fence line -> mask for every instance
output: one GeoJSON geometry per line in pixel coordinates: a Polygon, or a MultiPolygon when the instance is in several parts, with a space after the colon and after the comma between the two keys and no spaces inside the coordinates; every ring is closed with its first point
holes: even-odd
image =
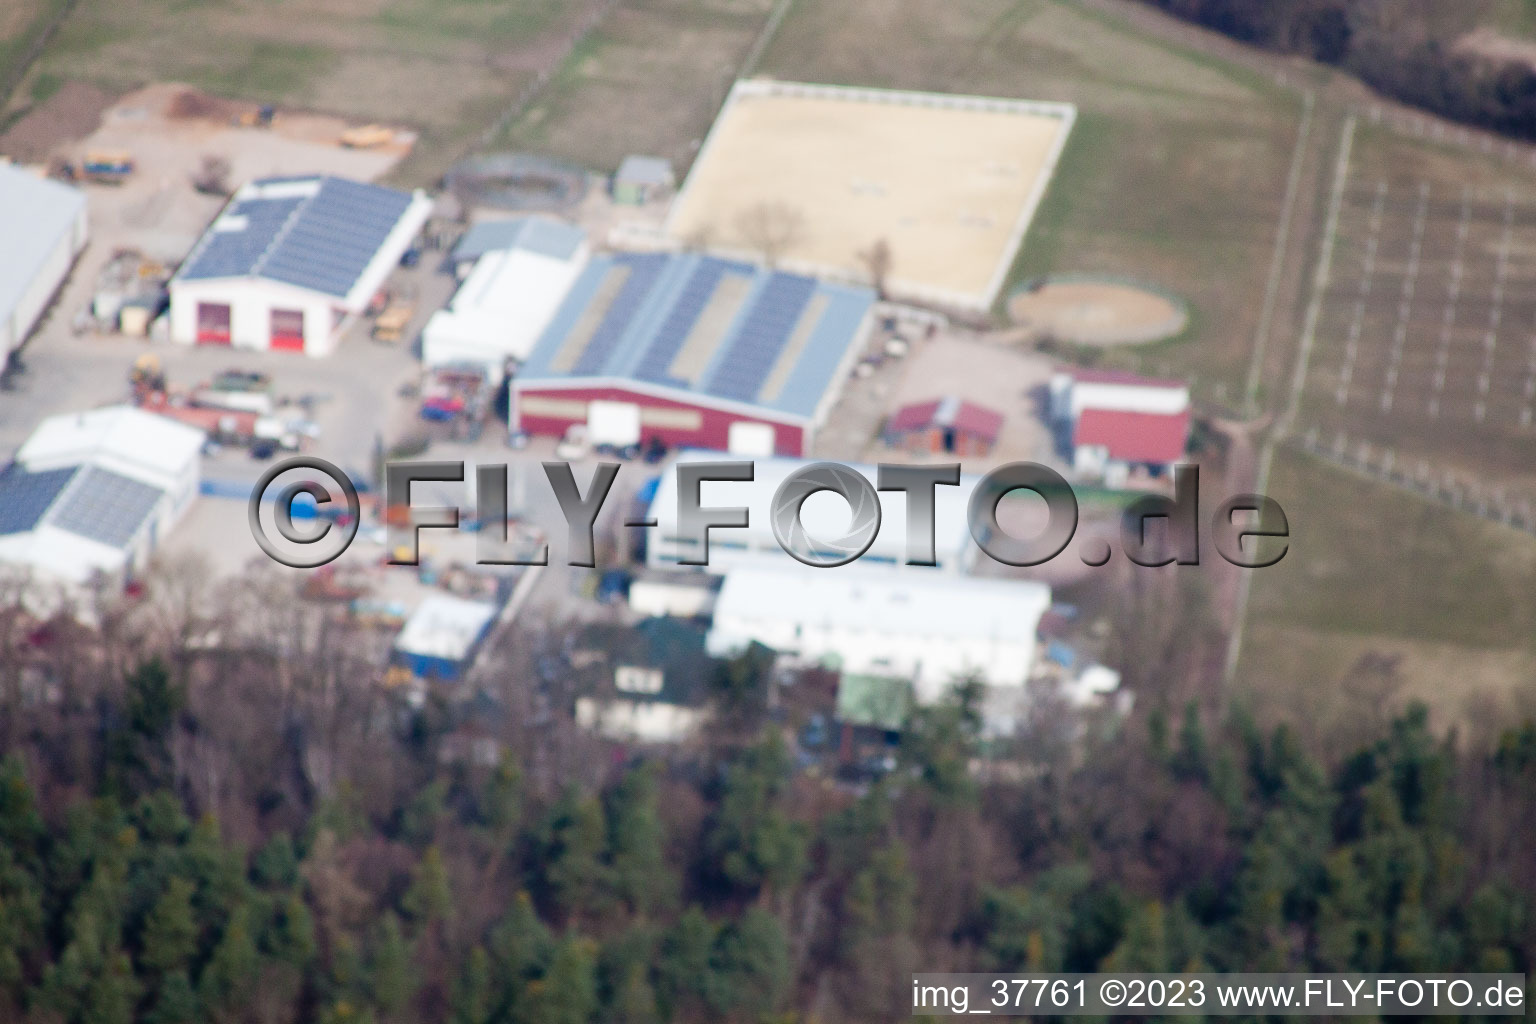
{"type": "Polygon", "coordinates": [[[1428,460],[1419,458],[1401,459],[1393,448],[1350,437],[1340,430],[1326,435],[1315,426],[1290,442],[1301,450],[1336,466],[1462,512],[1468,512],[1493,523],[1536,535],[1536,510],[1529,499],[1509,497],[1502,487],[1488,487],[1477,480],[1432,467],[1428,460]]]}

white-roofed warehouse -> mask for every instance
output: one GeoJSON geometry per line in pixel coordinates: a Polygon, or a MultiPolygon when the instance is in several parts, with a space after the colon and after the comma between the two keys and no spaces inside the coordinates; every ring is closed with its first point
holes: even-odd
{"type": "Polygon", "coordinates": [[[919,702],[935,702],[957,681],[970,677],[991,687],[1022,688],[1033,671],[1039,621],[1051,604],[1050,587],[1040,582],[950,576],[934,573],[878,573],[851,567],[816,569],[802,566],[795,570],[744,568],[728,572],[717,601],[706,647],[714,657],[731,656],[755,641],[783,654],[840,668],[843,672],[911,679],[919,702]]]}
{"type": "Polygon", "coordinates": [[[413,193],[327,176],[261,179],[240,188],[194,247],[170,283],[171,340],[182,343],[300,351],[313,356],[329,354],[351,319],[365,310],[430,216],[433,202],[421,191],[413,193]]]}
{"type": "Polygon", "coordinates": [[[0,368],[28,336],[71,269],[88,236],[85,195],[75,189],[8,164],[0,163],[0,224],[5,242],[0,247],[0,368]]]}
{"type": "Polygon", "coordinates": [[[422,361],[428,368],[467,363],[484,368],[490,380],[500,383],[508,360],[520,363],[527,358],[589,259],[590,251],[584,231],[579,228],[544,218],[528,217],[506,227],[503,244],[482,253],[446,309],[436,311],[428,321],[422,335],[422,361]]]}
{"type": "MultiPolygon", "coordinates": [[[[787,458],[753,459],[754,477],[752,481],[706,481],[700,484],[700,505],[707,507],[747,507],[750,521],[746,528],[714,529],[710,534],[707,572],[722,575],[740,567],[788,569],[801,566],[777,543],[769,516],[773,494],[788,476],[811,462],[787,458]]],[[[970,533],[967,508],[979,476],[964,474],[958,486],[934,487],[935,559],[938,572],[962,574],[973,565],[980,552],[970,533]]],[[[670,462],[660,478],[648,514],[658,525],[647,533],[647,564],[654,569],[678,568],[681,557],[698,555],[696,547],[679,535],[677,465],[682,462],[731,460],[728,455],[689,452],[670,462]]],[[[933,574],[933,568],[907,566],[906,494],[898,491],[880,491],[881,524],[873,544],[856,562],[859,567],[933,574]]],[[[839,496],[814,494],[801,508],[801,521],[812,537],[838,537],[847,529],[848,506],[839,496]]],[[[876,467],[849,465],[875,485],[878,475],[876,467]]]]}

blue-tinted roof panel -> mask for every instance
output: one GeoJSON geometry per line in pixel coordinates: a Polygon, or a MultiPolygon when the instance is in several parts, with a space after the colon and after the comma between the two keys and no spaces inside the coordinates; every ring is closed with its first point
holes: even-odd
{"type": "Polygon", "coordinates": [[[817,283],[812,279],[795,275],[776,273],[771,276],[759,294],[749,317],[725,352],[720,366],[709,385],[710,393],[741,401],[751,401],[756,398],[768,373],[776,361],[815,289],[817,283]]]}
{"type": "Polygon", "coordinates": [[[115,472],[95,466],[86,466],[48,516],[49,524],[106,545],[121,548],[135,536],[164,493],[158,488],[115,472]]]}
{"type": "Polygon", "coordinates": [[[692,394],[758,406],[798,416],[812,416],[848,359],[875,298],[871,289],[827,284],[805,277],[689,253],[625,254],[595,257],[571,289],[518,375],[519,389],[534,389],[541,383],[588,377],[620,382],[625,379],[678,392],[680,399],[692,394]],[[696,380],[680,380],[669,372],[685,344],[690,344],[724,280],[748,278],[744,302],[721,308],[734,315],[710,318],[709,329],[718,332],[696,380]],[[598,318],[598,325],[574,355],[566,350],[574,332],[598,318]],[[628,266],[629,276],[614,295],[611,274],[628,266]]]}
{"type": "Polygon", "coordinates": [[[13,463],[0,473],[0,535],[23,533],[35,527],[61,492],[80,468],[73,466],[37,472],[30,472],[13,463]]]}
{"type": "Polygon", "coordinates": [[[196,246],[178,275],[185,279],[260,276],[341,297],[346,296],[410,206],[413,196],[398,190],[331,177],[321,177],[306,193],[303,179],[268,179],[253,183],[251,194],[232,201],[196,246]],[[262,195],[263,187],[272,189],[274,195],[262,195]]]}

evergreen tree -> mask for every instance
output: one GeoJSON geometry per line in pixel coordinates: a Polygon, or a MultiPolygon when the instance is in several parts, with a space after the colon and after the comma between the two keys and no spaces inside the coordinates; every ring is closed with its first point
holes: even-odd
{"type": "Polygon", "coordinates": [[[402,931],[398,918],[392,913],[386,913],[378,928],[372,946],[368,967],[373,1002],[384,1017],[392,1017],[404,1011],[415,994],[417,983],[411,948],[402,931]]]}
{"type": "Polygon", "coordinates": [[[635,914],[646,914],[669,906],[675,898],[677,885],[673,870],[666,858],[664,829],[656,807],[655,772],[649,765],[630,770],[613,790],[608,807],[608,847],[613,889],[635,914]]]}
{"type": "Polygon", "coordinates": [[[541,1024],[588,1024],[597,1008],[597,999],[594,961],[590,942],[574,936],[569,936],[557,945],[546,974],[530,989],[530,1019],[541,1024]]]}
{"type": "Polygon", "coordinates": [[[140,963],[150,971],[161,974],[179,970],[185,971],[195,951],[198,932],[192,909],[192,896],[194,888],[190,881],[177,877],[170,880],[164,892],[154,905],[145,924],[140,963]]]}
{"type": "Polygon", "coordinates": [[[606,842],[606,829],[601,806],[595,798],[584,796],[570,786],[552,808],[544,828],[544,881],[554,905],[568,917],[598,913],[603,907],[609,881],[607,869],[602,859],[606,842]]]}
{"type": "Polygon", "coordinates": [[[401,908],[419,928],[446,919],[452,910],[452,896],[446,870],[439,850],[434,845],[425,851],[413,874],[412,882],[402,898],[401,908]]]}

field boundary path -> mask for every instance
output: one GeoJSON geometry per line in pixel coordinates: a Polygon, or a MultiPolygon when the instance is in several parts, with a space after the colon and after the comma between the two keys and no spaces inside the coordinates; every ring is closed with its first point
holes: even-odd
{"type": "MultiPolygon", "coordinates": [[[[1259,458],[1255,487],[1256,493],[1265,494],[1276,447],[1291,434],[1298,414],[1323,301],[1331,280],[1333,254],[1349,171],[1354,137],[1358,121],[1356,114],[1352,112],[1346,116],[1342,126],[1325,222],[1323,227],[1318,259],[1289,391],[1280,417],[1264,442],[1259,458]]],[[[1252,577],[1251,569],[1241,575],[1223,673],[1227,686],[1233,682],[1240,658],[1252,577]]]]}

